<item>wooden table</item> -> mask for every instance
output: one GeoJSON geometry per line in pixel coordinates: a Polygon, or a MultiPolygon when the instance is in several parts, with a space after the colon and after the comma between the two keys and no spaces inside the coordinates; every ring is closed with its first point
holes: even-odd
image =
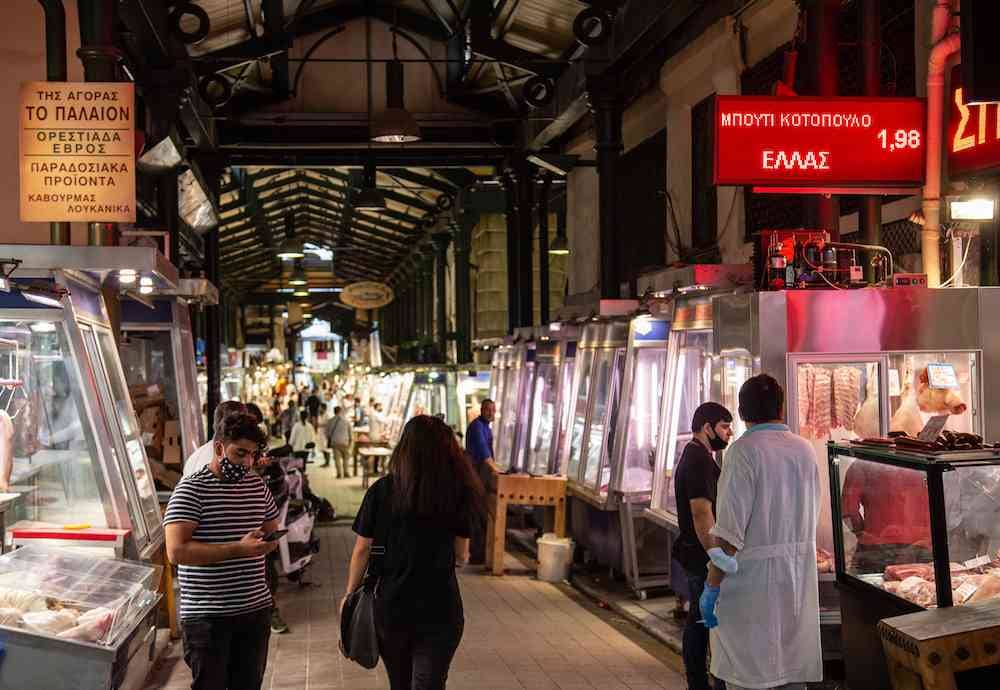
{"type": "Polygon", "coordinates": [[[381,458],[387,458],[392,455],[392,450],[386,447],[378,446],[365,446],[357,450],[357,454],[362,457],[362,469],[363,473],[362,488],[368,488],[369,484],[369,478],[373,475],[380,475],[378,464],[381,458]]]}
{"type": "Polygon", "coordinates": [[[958,688],[956,673],[965,676],[964,687],[1000,688],[1000,600],[995,599],[981,604],[956,606],[929,610],[885,619],[880,622],[878,627],[888,664],[890,677],[895,690],[954,690],[958,688]]]}
{"type": "Polygon", "coordinates": [[[486,567],[496,576],[502,576],[505,550],[507,505],[520,505],[552,508],[551,529],[560,538],[566,535],[566,478],[557,476],[533,476],[525,474],[503,474],[491,460],[488,464],[491,475],[490,486],[487,487],[488,519],[486,535],[486,567]]]}

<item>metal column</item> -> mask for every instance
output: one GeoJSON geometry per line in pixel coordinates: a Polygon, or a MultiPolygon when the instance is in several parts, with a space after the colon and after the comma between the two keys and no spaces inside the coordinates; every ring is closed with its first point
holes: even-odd
{"type": "MultiPolygon", "coordinates": [[[[810,64],[813,80],[813,91],[818,96],[830,97],[838,95],[839,83],[839,17],[841,0],[811,0],[807,10],[807,45],[811,53],[810,64]]],[[[820,195],[813,198],[814,220],[814,227],[826,229],[834,241],[840,241],[839,223],[840,219],[839,199],[833,195],[820,195]]]]}
{"type": "MultiPolygon", "coordinates": [[[[205,348],[207,381],[206,412],[209,427],[207,438],[212,439],[214,432],[213,422],[215,410],[220,401],[221,391],[221,305],[208,305],[205,309],[205,348]]],[[[219,265],[219,231],[217,226],[205,234],[204,239],[206,278],[218,288],[220,280],[219,265]]]]}
{"type": "Polygon", "coordinates": [[[180,267],[180,247],[181,225],[179,209],[178,174],[174,169],[163,174],[157,178],[157,198],[160,218],[169,234],[169,259],[175,266],[180,267]]]}
{"type": "Polygon", "coordinates": [[[471,345],[472,339],[472,325],[470,259],[472,231],[478,220],[478,215],[473,212],[466,211],[460,215],[455,233],[455,287],[457,346],[457,359],[459,363],[471,362],[473,358],[471,345]]]}
{"type": "Polygon", "coordinates": [[[534,318],[533,297],[534,275],[533,265],[534,205],[534,168],[523,158],[518,160],[517,173],[517,261],[517,280],[519,326],[525,327],[533,325],[534,318]]]}
{"type": "Polygon", "coordinates": [[[613,299],[620,297],[620,277],[618,271],[617,205],[617,188],[618,166],[623,149],[622,132],[622,121],[623,107],[621,98],[613,85],[606,82],[588,83],[588,96],[593,117],[596,137],[595,146],[599,179],[600,282],[600,294],[602,298],[613,299]]]}
{"type": "Polygon", "coordinates": [[[433,361],[432,352],[434,348],[432,344],[434,339],[434,253],[433,246],[424,246],[421,267],[421,274],[422,290],[424,297],[422,306],[424,323],[424,331],[423,335],[424,345],[422,349],[424,353],[424,361],[433,361]]]}
{"type": "Polygon", "coordinates": [[[538,226],[539,240],[538,244],[539,258],[539,290],[540,324],[544,325],[549,322],[550,301],[549,254],[549,198],[551,186],[551,175],[545,175],[540,190],[538,202],[538,226]]]}
{"type": "Polygon", "coordinates": [[[435,277],[436,281],[436,299],[435,303],[437,324],[436,335],[441,361],[447,361],[447,299],[446,288],[447,250],[452,238],[449,232],[441,232],[433,235],[436,263],[435,277]]]}
{"type": "Polygon", "coordinates": [[[518,231],[516,197],[517,190],[514,177],[508,173],[504,178],[506,209],[505,215],[506,227],[507,295],[508,333],[512,333],[521,324],[518,280],[519,276],[518,270],[519,238],[518,231]]]}
{"type": "MultiPolygon", "coordinates": [[[[77,53],[83,64],[86,82],[118,82],[118,65],[122,57],[121,51],[115,45],[117,17],[115,0],[78,0],[81,46],[77,53]]],[[[116,245],[117,223],[88,223],[88,241],[89,245],[108,246],[116,245]]]]}
{"type": "MultiPolygon", "coordinates": [[[[47,82],[63,82],[68,81],[66,20],[65,11],[62,0],[38,0],[44,11],[45,21],[47,82]]],[[[50,245],[71,245],[71,225],[67,222],[51,222],[50,227],[50,245]]]]}
{"type": "MultiPolygon", "coordinates": [[[[880,4],[881,0],[861,0],[862,64],[864,96],[881,96],[881,75],[880,4]]],[[[870,245],[881,245],[882,205],[882,197],[875,195],[862,196],[859,218],[863,242],[870,245]]],[[[871,268],[866,261],[865,270],[867,279],[872,280],[871,268]]]]}

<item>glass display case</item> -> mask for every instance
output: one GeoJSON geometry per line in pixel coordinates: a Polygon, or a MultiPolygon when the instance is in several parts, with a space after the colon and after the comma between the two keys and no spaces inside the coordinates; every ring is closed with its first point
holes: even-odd
{"type": "Polygon", "coordinates": [[[460,420],[457,396],[457,372],[441,369],[415,371],[409,389],[409,393],[403,423],[414,416],[421,415],[439,416],[457,431],[460,420]]]}
{"type": "Polygon", "coordinates": [[[568,488],[575,494],[604,508],[609,507],[607,498],[611,477],[611,456],[620,407],[619,401],[625,366],[629,321],[622,319],[586,324],[578,348],[579,361],[576,402],[569,445],[568,488]]]}
{"type": "Polygon", "coordinates": [[[560,341],[560,360],[558,371],[557,403],[558,407],[556,434],[552,441],[550,452],[550,465],[554,474],[567,474],[567,468],[565,463],[566,455],[565,450],[568,444],[569,432],[571,426],[574,407],[576,400],[574,386],[577,358],[577,339],[578,335],[574,334],[571,339],[560,341]]]}
{"type": "Polygon", "coordinates": [[[560,361],[560,343],[550,340],[536,343],[534,372],[526,396],[527,416],[522,418],[522,422],[527,427],[521,436],[521,442],[525,444],[523,470],[529,474],[540,475],[553,473],[551,462],[551,450],[554,434],[559,422],[558,392],[560,361]]]}
{"type": "Polygon", "coordinates": [[[388,438],[398,440],[407,419],[405,415],[407,405],[415,376],[413,371],[403,371],[392,374],[397,381],[395,392],[387,409],[387,422],[389,426],[388,438]]]}
{"type": "MultiPolygon", "coordinates": [[[[205,435],[201,412],[202,399],[199,395],[189,305],[181,296],[154,301],[152,309],[138,302],[123,300],[121,306],[121,321],[122,335],[119,347],[126,378],[135,406],[151,392],[162,395],[165,413],[164,428],[170,423],[177,426],[180,436],[179,456],[182,462],[204,443],[205,435]]],[[[162,462],[166,460],[164,456],[164,443],[145,443],[148,453],[162,462]]],[[[154,438],[146,437],[144,441],[159,441],[153,433],[154,438]]]]}
{"type": "Polygon", "coordinates": [[[10,474],[5,477],[11,493],[17,494],[6,524],[24,520],[58,525],[75,524],[129,530],[123,552],[130,558],[149,559],[163,544],[163,528],[155,486],[101,290],[103,276],[124,267],[137,272],[159,289],[175,286],[163,277],[176,270],[151,248],[51,247],[7,245],[0,254],[21,260],[11,291],[0,293],[0,364],[9,379],[0,394],[0,408],[10,419],[10,444],[0,444],[0,468],[10,467],[10,474]],[[9,449],[10,457],[3,457],[3,448],[9,449]]]}
{"type": "Polygon", "coordinates": [[[503,385],[503,400],[498,406],[498,423],[494,423],[495,463],[501,472],[520,471],[522,465],[523,445],[519,433],[528,420],[529,389],[535,364],[535,343],[522,341],[515,344],[508,355],[507,369],[503,385]]]}
{"type": "Polygon", "coordinates": [[[27,688],[103,690],[112,687],[140,687],[152,664],[155,633],[155,609],[160,597],[156,592],[160,577],[160,567],[135,562],[101,558],[81,553],[81,549],[53,549],[29,545],[0,557],[0,623],[6,652],[0,677],[0,688],[27,688]]]}
{"type": "Polygon", "coordinates": [[[890,688],[876,630],[877,620],[923,609],[994,602],[1000,597],[1000,451],[992,448],[946,451],[919,451],[890,446],[853,443],[829,444],[828,463],[832,500],[835,566],[840,595],[845,658],[853,660],[848,676],[864,682],[864,687],[890,688]]]}

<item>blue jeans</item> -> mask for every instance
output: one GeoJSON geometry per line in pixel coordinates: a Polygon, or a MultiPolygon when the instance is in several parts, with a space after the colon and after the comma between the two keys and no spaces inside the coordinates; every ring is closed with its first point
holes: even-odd
{"type": "Polygon", "coordinates": [[[686,574],[690,598],[690,608],[683,633],[683,646],[682,653],[686,674],[688,690],[725,690],[725,684],[716,678],[711,680],[708,674],[707,659],[709,644],[709,630],[704,624],[698,622],[701,618],[698,602],[705,586],[706,575],[696,575],[686,574]]]}

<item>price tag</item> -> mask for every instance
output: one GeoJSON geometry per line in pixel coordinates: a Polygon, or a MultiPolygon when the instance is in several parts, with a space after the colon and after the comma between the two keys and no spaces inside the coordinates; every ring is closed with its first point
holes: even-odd
{"type": "Polygon", "coordinates": [[[966,602],[975,594],[979,587],[973,580],[967,580],[955,590],[953,594],[953,598],[955,602],[961,604],[966,602]]]}
{"type": "Polygon", "coordinates": [[[918,436],[919,441],[932,442],[939,436],[945,425],[950,415],[945,414],[932,417],[926,424],[918,436]]]}
{"type": "Polygon", "coordinates": [[[889,396],[898,397],[901,395],[901,386],[899,372],[897,369],[889,369],[889,396]]]}
{"type": "Polygon", "coordinates": [[[928,383],[931,389],[957,389],[960,387],[957,375],[953,365],[946,363],[931,363],[927,365],[928,383]]]}
{"type": "Polygon", "coordinates": [[[982,567],[991,563],[991,558],[987,555],[981,555],[983,556],[978,556],[963,563],[963,567],[969,570],[982,567]]]}

